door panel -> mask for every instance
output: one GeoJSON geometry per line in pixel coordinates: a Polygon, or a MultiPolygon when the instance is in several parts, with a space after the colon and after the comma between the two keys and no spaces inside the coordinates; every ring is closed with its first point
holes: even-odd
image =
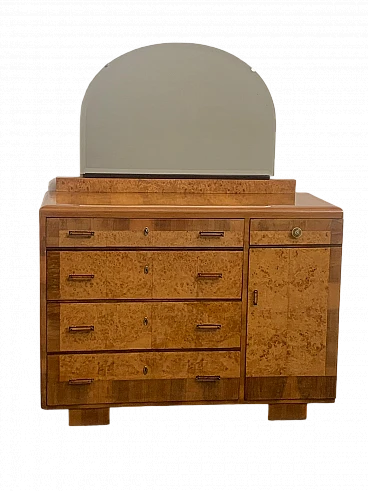
{"type": "Polygon", "coordinates": [[[246,364],[247,377],[294,376],[324,376],[326,363],[326,340],[327,336],[330,281],[330,248],[259,248],[250,250],[249,274],[247,359],[246,364]],[[258,293],[255,303],[254,296],[255,289],[258,293]]]}

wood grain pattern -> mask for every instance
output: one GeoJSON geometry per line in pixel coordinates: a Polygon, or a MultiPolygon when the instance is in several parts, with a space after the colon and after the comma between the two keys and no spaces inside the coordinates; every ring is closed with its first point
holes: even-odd
{"type": "Polygon", "coordinates": [[[71,205],[108,205],[112,206],[153,205],[183,205],[191,206],[195,205],[204,206],[219,205],[226,206],[289,205],[295,204],[295,193],[265,194],[193,194],[171,193],[99,193],[71,193],[59,192],[54,194],[56,203],[61,203],[71,205]]]}
{"type": "Polygon", "coordinates": [[[131,402],[217,400],[238,400],[239,390],[240,356],[239,352],[176,352],[118,353],[85,355],[48,355],[48,406],[62,405],[131,402]],[[70,385],[68,380],[76,378],[94,378],[90,385],[70,385]],[[195,380],[197,375],[221,375],[221,380],[203,382],[195,380]],[[147,375],[143,375],[144,366],[148,367],[147,375]]]}
{"type": "Polygon", "coordinates": [[[327,324],[326,351],[325,372],[326,376],[337,376],[337,371],[338,338],[339,322],[339,311],[340,293],[341,271],[342,251],[342,247],[333,247],[330,252],[329,284],[328,299],[327,324]]]}
{"type": "Polygon", "coordinates": [[[240,179],[205,179],[207,178],[193,179],[188,178],[182,179],[126,178],[122,179],[116,178],[65,178],[59,177],[49,182],[49,191],[66,192],[91,193],[168,193],[191,194],[295,194],[295,188],[296,184],[295,180],[278,180],[274,179],[264,180],[240,179]]]}
{"type": "Polygon", "coordinates": [[[215,251],[164,251],[155,252],[154,261],[153,298],[241,298],[242,284],[242,252],[228,251],[219,252],[215,251]],[[222,278],[214,279],[198,278],[199,273],[222,273],[222,278]]]}
{"type": "Polygon", "coordinates": [[[48,218],[47,223],[47,247],[81,247],[85,248],[104,247],[238,247],[243,248],[244,221],[239,219],[235,220],[217,219],[151,219],[87,218],[77,217],[75,218],[48,218]],[[69,231],[76,232],[93,232],[92,236],[74,235],[70,236],[69,231]],[[223,236],[200,235],[200,232],[223,232],[223,236]]]}
{"type": "Polygon", "coordinates": [[[47,313],[48,352],[71,351],[114,350],[133,349],[151,349],[152,313],[152,303],[128,302],[123,304],[115,303],[80,303],[48,304],[47,313]],[[79,332],[70,332],[69,326],[93,326],[93,331],[79,332]],[[145,318],[149,320],[145,324],[145,318]]]}
{"type": "Polygon", "coordinates": [[[125,302],[123,303],[50,303],[47,308],[48,330],[48,352],[53,352],[138,349],[174,349],[197,348],[240,348],[241,314],[241,302],[125,302]],[[93,331],[69,332],[69,326],[93,326],[93,331]],[[212,329],[210,325],[222,327],[212,329]],[[197,328],[198,324],[202,329],[197,328]]]}
{"type": "Polygon", "coordinates": [[[193,348],[240,348],[241,318],[241,302],[161,302],[163,303],[152,303],[152,349],[161,349],[180,348],[184,349],[193,348]],[[222,326],[211,330],[211,326],[222,326]]]}
{"type": "Polygon", "coordinates": [[[102,425],[108,425],[110,422],[110,412],[109,408],[103,408],[97,409],[94,408],[90,409],[73,409],[69,410],[69,426],[79,426],[102,425]]]}
{"type": "Polygon", "coordinates": [[[198,375],[217,375],[223,378],[239,378],[240,362],[239,351],[204,351],[178,352],[154,352],[81,354],[49,355],[59,357],[59,381],[68,381],[75,378],[80,379],[91,378],[95,380],[142,380],[194,378],[198,375]],[[146,366],[148,370],[145,375],[142,369],[146,366]]]}
{"type": "Polygon", "coordinates": [[[246,371],[248,377],[273,376],[325,376],[327,323],[328,310],[330,263],[331,248],[300,248],[296,249],[262,248],[250,250],[249,263],[248,334],[246,371]],[[258,305],[253,304],[253,291],[258,290],[258,305]]]}
{"type": "Polygon", "coordinates": [[[242,287],[242,252],[232,251],[157,251],[153,252],[141,251],[115,251],[111,252],[97,251],[48,251],[47,292],[49,300],[127,298],[240,298],[242,287]],[[198,273],[222,273],[222,279],[198,279],[198,273]],[[93,278],[74,281],[69,280],[69,274],[94,274],[93,278]]]}
{"type": "Polygon", "coordinates": [[[250,219],[245,220],[244,235],[243,265],[242,301],[241,309],[242,317],[241,342],[241,359],[240,384],[239,397],[240,401],[244,401],[245,397],[245,369],[246,351],[247,329],[247,307],[248,301],[246,292],[248,291],[248,267],[249,245],[249,241],[250,219]]]}
{"type": "Polygon", "coordinates": [[[296,404],[269,404],[268,420],[305,420],[307,417],[307,404],[298,403],[296,404]]]}
{"type": "Polygon", "coordinates": [[[282,376],[277,377],[273,376],[269,377],[246,377],[246,401],[253,401],[288,400],[316,400],[320,399],[324,400],[329,399],[334,400],[336,396],[336,377],[332,376],[306,376],[298,377],[292,376],[288,377],[282,376]]]}
{"type": "Polygon", "coordinates": [[[39,221],[40,227],[39,231],[40,235],[40,360],[41,382],[41,407],[45,409],[47,405],[47,353],[46,342],[47,330],[46,307],[47,284],[46,277],[46,219],[40,211],[39,221]]]}
{"type": "Polygon", "coordinates": [[[342,243],[342,219],[268,219],[252,219],[250,233],[250,245],[295,245],[318,244],[324,244],[329,245],[342,243]],[[298,238],[294,238],[291,233],[294,227],[299,227],[302,231],[302,235],[298,238]]]}

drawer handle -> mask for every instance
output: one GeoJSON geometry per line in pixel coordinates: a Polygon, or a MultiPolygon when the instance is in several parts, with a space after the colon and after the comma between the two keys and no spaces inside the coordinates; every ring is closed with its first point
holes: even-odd
{"type": "Polygon", "coordinates": [[[198,278],[203,279],[220,279],[223,277],[222,273],[198,273],[197,276],[198,278]]]}
{"type": "Polygon", "coordinates": [[[216,330],[221,329],[222,325],[220,324],[197,324],[196,329],[201,330],[216,330]]]}
{"type": "Polygon", "coordinates": [[[94,274],[69,274],[69,280],[86,280],[88,281],[93,279],[94,278],[94,274]]]}
{"type": "Polygon", "coordinates": [[[149,272],[149,267],[147,264],[144,268],[144,274],[148,274],[149,272]]]}
{"type": "Polygon", "coordinates": [[[144,366],[143,369],[143,374],[146,375],[147,375],[148,371],[148,367],[146,366],[144,366]]]}
{"type": "Polygon", "coordinates": [[[69,332],[89,332],[94,331],[94,325],[78,325],[74,326],[69,326],[69,332]]]}
{"type": "Polygon", "coordinates": [[[148,317],[144,317],[143,323],[146,327],[149,323],[148,317]]]}
{"type": "Polygon", "coordinates": [[[94,231],[72,230],[70,230],[68,234],[71,237],[81,237],[90,238],[94,236],[94,231]]]}
{"type": "Polygon", "coordinates": [[[199,234],[200,237],[224,237],[225,233],[222,231],[200,231],[199,234]]]}
{"type": "Polygon", "coordinates": [[[145,227],[144,230],[144,235],[147,236],[148,236],[149,232],[149,228],[147,227],[145,227]]]}
{"type": "Polygon", "coordinates": [[[296,239],[301,237],[302,235],[302,229],[298,227],[294,227],[291,232],[292,237],[296,239]]]}
{"type": "Polygon", "coordinates": [[[256,306],[258,305],[258,290],[254,290],[253,295],[253,305],[256,306]]]}
{"type": "Polygon", "coordinates": [[[202,382],[213,382],[218,381],[222,378],[218,375],[212,376],[201,376],[197,375],[196,378],[197,381],[202,382]]]}
{"type": "Polygon", "coordinates": [[[95,380],[92,378],[88,378],[82,379],[83,378],[79,379],[69,379],[69,385],[90,385],[95,380]]]}

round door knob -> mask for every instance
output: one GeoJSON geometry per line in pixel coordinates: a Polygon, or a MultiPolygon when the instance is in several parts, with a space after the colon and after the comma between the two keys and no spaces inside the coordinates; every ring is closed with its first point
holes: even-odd
{"type": "Polygon", "coordinates": [[[144,229],[144,234],[146,237],[149,233],[149,229],[150,228],[146,227],[144,229]]]}
{"type": "Polygon", "coordinates": [[[302,236],[302,229],[298,227],[294,227],[291,232],[292,237],[296,239],[302,236]]]}

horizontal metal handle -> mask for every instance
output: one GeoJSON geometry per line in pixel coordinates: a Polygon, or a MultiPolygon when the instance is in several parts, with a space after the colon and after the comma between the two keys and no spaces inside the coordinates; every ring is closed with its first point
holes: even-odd
{"type": "Polygon", "coordinates": [[[75,230],[70,230],[68,234],[71,237],[81,237],[90,238],[94,236],[94,231],[75,230]]]}
{"type": "Polygon", "coordinates": [[[211,382],[216,381],[218,381],[222,378],[218,375],[214,376],[196,376],[196,380],[202,382],[207,382],[207,381],[211,382]]]}
{"type": "Polygon", "coordinates": [[[204,237],[224,237],[225,233],[222,231],[200,231],[199,234],[199,236],[204,237]]]}
{"type": "Polygon", "coordinates": [[[89,385],[95,380],[92,378],[88,378],[82,379],[83,378],[79,379],[69,379],[69,385],[89,385]]]}
{"type": "Polygon", "coordinates": [[[197,324],[196,328],[199,330],[214,330],[221,329],[222,325],[220,324],[197,324]]]}
{"type": "Polygon", "coordinates": [[[69,326],[69,332],[89,332],[94,331],[94,326],[92,325],[81,325],[77,326],[77,325],[75,326],[69,326]]]}
{"type": "Polygon", "coordinates": [[[198,273],[197,276],[198,278],[207,279],[219,279],[223,277],[222,273],[198,273]]]}
{"type": "Polygon", "coordinates": [[[90,280],[94,278],[94,274],[69,274],[69,280],[90,280]]]}

